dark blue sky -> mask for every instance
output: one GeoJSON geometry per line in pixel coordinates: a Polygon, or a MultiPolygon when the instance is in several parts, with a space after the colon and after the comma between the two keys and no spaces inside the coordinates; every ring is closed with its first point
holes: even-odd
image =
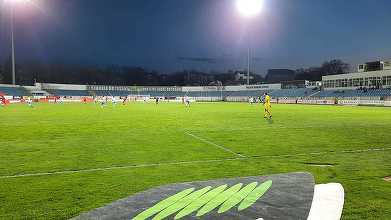
{"type": "MultiPolygon", "coordinates": [[[[244,19],[237,13],[234,0],[56,0],[31,0],[30,5],[19,5],[16,9],[16,44],[18,61],[33,60],[39,59],[44,62],[67,62],[106,65],[113,64],[139,66],[164,72],[193,68],[206,71],[216,70],[245,69],[247,45],[251,45],[252,53],[255,58],[252,64],[253,69],[262,74],[269,68],[294,68],[314,66],[333,58],[339,58],[354,65],[369,60],[391,57],[391,0],[265,0],[263,12],[258,16],[249,20],[244,19]]],[[[0,18],[0,59],[9,55],[9,32],[8,9],[6,4],[0,3],[2,8],[0,18]]]]}

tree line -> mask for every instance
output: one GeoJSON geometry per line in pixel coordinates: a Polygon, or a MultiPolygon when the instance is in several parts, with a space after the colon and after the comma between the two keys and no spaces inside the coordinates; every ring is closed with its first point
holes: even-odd
{"type": "MultiPolygon", "coordinates": [[[[150,71],[140,67],[135,67],[114,65],[103,67],[88,65],[62,64],[47,64],[39,62],[25,62],[16,66],[16,82],[20,85],[32,85],[36,82],[55,83],[101,85],[144,85],[148,86],[163,85],[170,85],[183,86],[187,85],[196,86],[217,85],[221,84],[226,85],[237,85],[246,83],[246,79],[238,79],[234,76],[241,71],[230,70],[226,72],[205,72],[194,70],[184,70],[171,73],[160,73],[156,71],[150,71]]],[[[320,67],[301,68],[294,71],[293,80],[310,80],[312,81],[321,80],[321,76],[326,75],[344,73],[349,71],[349,65],[340,60],[332,60],[323,63],[320,67]]],[[[12,81],[10,61],[8,61],[0,66],[0,83],[8,84],[12,81]]],[[[262,75],[251,73],[252,78],[251,83],[253,84],[268,83],[268,76],[263,77],[262,75]]]]}

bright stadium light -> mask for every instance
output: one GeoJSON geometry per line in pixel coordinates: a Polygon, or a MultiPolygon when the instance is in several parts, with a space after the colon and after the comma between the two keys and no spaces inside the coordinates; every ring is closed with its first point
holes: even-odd
{"type": "Polygon", "coordinates": [[[236,4],[237,8],[241,15],[242,15],[245,17],[251,17],[256,15],[260,13],[262,9],[263,4],[263,0],[236,0],[236,4]]]}
{"type": "Polygon", "coordinates": [[[6,0],[6,2],[15,3],[21,3],[28,2],[31,0],[6,0]]]}
{"type": "MultiPolygon", "coordinates": [[[[250,18],[255,16],[260,13],[263,7],[263,0],[236,0],[236,5],[239,12],[242,16],[246,18],[250,18]]],[[[250,46],[248,46],[247,55],[247,83],[249,86],[250,82],[250,46]]]]}

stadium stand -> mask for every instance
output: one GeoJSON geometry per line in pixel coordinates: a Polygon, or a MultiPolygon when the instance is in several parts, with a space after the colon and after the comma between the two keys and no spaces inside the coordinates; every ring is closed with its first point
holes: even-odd
{"type": "Polygon", "coordinates": [[[322,98],[329,97],[337,97],[335,98],[342,97],[378,97],[391,96],[391,89],[362,89],[360,90],[324,90],[314,95],[313,97],[318,97],[322,98]]]}
{"type": "Polygon", "coordinates": [[[161,97],[173,97],[184,96],[185,94],[186,93],[175,91],[143,91],[136,94],[149,96],[156,97],[156,96],[161,97]]]}
{"type": "MultiPolygon", "coordinates": [[[[296,89],[285,89],[263,90],[225,91],[227,90],[219,91],[189,91],[185,92],[179,91],[127,91],[105,90],[72,90],[50,89],[46,89],[47,92],[53,95],[60,96],[121,96],[136,95],[156,97],[181,97],[186,96],[198,98],[201,97],[224,97],[222,98],[231,97],[260,97],[266,92],[275,98],[304,98],[308,97],[323,98],[364,97],[384,97],[391,96],[391,89],[374,89],[344,90],[323,90],[308,88],[298,88],[296,89]]],[[[0,87],[0,91],[6,94],[17,96],[28,95],[26,91],[21,87],[0,87]]]]}
{"type": "Polygon", "coordinates": [[[94,96],[123,96],[134,95],[131,92],[127,91],[115,91],[99,90],[93,90],[95,91],[91,91],[94,96]]]}
{"type": "Polygon", "coordinates": [[[319,91],[315,89],[301,88],[297,88],[299,89],[284,89],[271,91],[270,94],[273,97],[307,97],[312,95],[319,91]]]}
{"type": "MultiPolygon", "coordinates": [[[[60,96],[119,96],[138,95],[156,97],[181,97],[185,96],[194,97],[259,97],[263,95],[263,93],[268,92],[272,97],[279,98],[285,97],[290,98],[295,98],[316,97],[321,98],[336,97],[334,98],[343,97],[378,97],[391,96],[391,89],[379,89],[357,90],[322,90],[303,88],[299,88],[297,89],[264,90],[233,91],[193,91],[189,92],[169,91],[141,91],[137,92],[133,91],[120,91],[98,90],[93,91],[81,90],[47,90],[50,94],[60,96]]],[[[10,89],[6,87],[4,93],[10,90],[13,95],[21,94],[22,91],[15,88],[10,89]]]]}
{"type": "Polygon", "coordinates": [[[195,92],[187,92],[185,95],[192,97],[221,97],[223,93],[223,97],[224,95],[225,97],[226,93],[225,91],[197,91],[195,92]]]}
{"type": "Polygon", "coordinates": [[[0,86],[0,92],[6,94],[4,95],[15,96],[29,96],[30,94],[22,87],[10,87],[0,86]]]}
{"type": "MultiPolygon", "coordinates": [[[[385,72],[383,78],[379,77],[378,84],[374,83],[372,79],[364,80],[364,82],[371,82],[371,88],[359,87],[352,87],[353,84],[342,84],[336,78],[335,83],[327,77],[326,84],[319,83],[314,86],[311,84],[305,84],[305,88],[285,88],[280,84],[268,84],[246,85],[226,86],[222,87],[214,86],[191,86],[187,87],[169,86],[123,86],[101,85],[81,85],[65,84],[37,83],[33,86],[19,86],[0,84],[0,92],[10,96],[63,96],[75,98],[80,97],[113,96],[121,97],[128,96],[137,96],[168,97],[171,99],[174,97],[182,97],[187,96],[199,101],[219,101],[223,100],[230,101],[244,101],[251,97],[261,97],[266,91],[272,98],[290,100],[319,99],[319,100],[340,98],[351,99],[357,98],[362,99],[371,99],[384,100],[391,96],[391,81],[391,76],[386,75],[391,73],[385,72]],[[321,90],[317,87],[323,86],[321,90]],[[340,87],[344,86],[347,88],[340,87]]],[[[343,74],[339,76],[334,75],[333,77],[356,77],[358,73],[356,74],[343,74]]],[[[356,80],[345,80],[343,81],[357,83],[356,80]]],[[[372,75],[381,73],[369,73],[372,75]]]]}
{"type": "Polygon", "coordinates": [[[56,96],[90,96],[90,95],[87,90],[45,90],[49,93],[56,96]]]}
{"type": "Polygon", "coordinates": [[[162,92],[164,96],[169,97],[179,97],[187,95],[183,92],[175,91],[164,91],[166,92],[162,92]]]}
{"type": "Polygon", "coordinates": [[[262,95],[265,91],[254,90],[250,90],[248,91],[239,91],[227,92],[228,95],[226,96],[233,97],[248,97],[252,96],[253,97],[262,96],[262,95]]]}

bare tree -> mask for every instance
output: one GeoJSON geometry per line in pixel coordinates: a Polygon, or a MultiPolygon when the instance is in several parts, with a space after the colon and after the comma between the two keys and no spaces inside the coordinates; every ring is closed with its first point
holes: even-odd
{"type": "Polygon", "coordinates": [[[336,59],[333,60],[324,62],[321,67],[321,72],[325,75],[330,75],[347,73],[350,69],[350,65],[346,63],[345,64],[342,60],[336,59]]]}

